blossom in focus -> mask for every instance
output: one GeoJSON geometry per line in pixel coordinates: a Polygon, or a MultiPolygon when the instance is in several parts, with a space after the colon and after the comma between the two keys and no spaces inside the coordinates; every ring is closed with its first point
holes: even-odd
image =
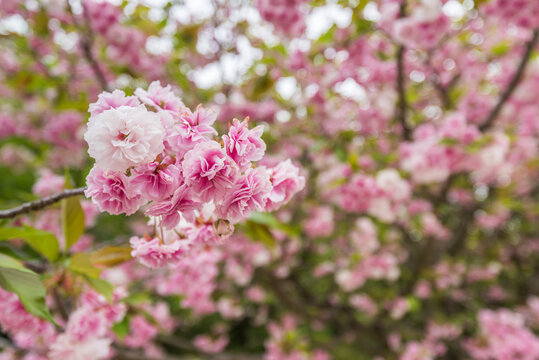
{"type": "Polygon", "coordinates": [[[104,170],[123,171],[130,167],[144,164],[155,159],[164,149],[163,140],[165,133],[158,115],[148,111],[144,106],[140,105],[136,107],[123,106],[107,110],[95,116],[90,117],[88,124],[88,129],[84,136],[88,144],[88,152],[96,161],[96,165],[104,170]]]}
{"type": "Polygon", "coordinates": [[[230,128],[228,135],[223,135],[224,148],[226,149],[226,153],[237,163],[240,169],[244,170],[250,166],[251,162],[261,160],[267,147],[261,138],[263,131],[263,126],[260,125],[252,129],[248,129],[248,119],[241,122],[235,118],[233,124],[230,128]]]}
{"type": "Polygon", "coordinates": [[[225,152],[217,142],[213,141],[209,141],[198,144],[185,155],[182,165],[185,182],[202,201],[208,201],[213,200],[218,201],[224,197],[227,192],[232,188],[238,176],[238,171],[237,167],[230,157],[225,152]]]}
{"type": "Polygon", "coordinates": [[[105,211],[111,214],[119,214],[123,213],[130,215],[138,210],[143,201],[141,195],[132,191],[128,177],[122,173],[111,171],[105,171],[95,166],[90,172],[86,180],[87,186],[85,193],[86,197],[91,197],[93,203],[96,204],[100,211],[105,211]]]}
{"type": "Polygon", "coordinates": [[[233,187],[224,199],[222,204],[216,213],[221,217],[229,220],[233,223],[237,223],[248,214],[254,211],[259,211],[263,210],[272,187],[268,172],[263,168],[257,168],[253,169],[248,169],[243,177],[240,177],[236,182],[233,187]]]}

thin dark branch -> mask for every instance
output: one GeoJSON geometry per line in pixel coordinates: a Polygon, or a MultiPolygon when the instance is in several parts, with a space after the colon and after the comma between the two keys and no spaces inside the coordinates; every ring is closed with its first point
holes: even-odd
{"type": "Polygon", "coordinates": [[[432,261],[433,253],[436,248],[436,243],[435,238],[431,236],[427,236],[424,241],[425,241],[418,254],[417,258],[411,259],[412,263],[410,264],[411,270],[411,277],[409,282],[405,286],[403,294],[410,294],[414,289],[421,277],[423,270],[430,265],[432,261]]]}
{"type": "Polygon", "coordinates": [[[460,214],[460,220],[458,225],[453,231],[452,236],[449,242],[450,246],[447,253],[453,257],[457,256],[466,246],[466,242],[470,231],[470,228],[473,223],[475,218],[474,213],[481,208],[481,204],[475,204],[463,209],[460,214]]]}
{"type": "Polygon", "coordinates": [[[57,310],[64,321],[67,321],[69,317],[69,314],[67,310],[63,299],[58,291],[58,287],[55,287],[52,291],[52,293],[56,307],[57,310]]]}
{"type": "Polygon", "coordinates": [[[93,72],[103,91],[109,91],[108,84],[100,66],[98,62],[94,56],[92,52],[92,47],[94,39],[89,17],[85,6],[83,1],[82,3],[83,11],[83,15],[86,25],[86,35],[77,20],[68,0],[69,11],[76,27],[81,38],[80,42],[84,57],[91,67],[93,72]]]}
{"type": "Polygon", "coordinates": [[[44,208],[62,200],[69,197],[78,196],[83,194],[86,188],[82,186],[81,188],[71,189],[65,190],[61,192],[48,197],[43,198],[32,202],[25,203],[17,207],[11,209],[5,210],[0,211],[0,219],[12,218],[22,214],[28,213],[32,211],[40,210],[44,208]]]}
{"type": "Polygon", "coordinates": [[[94,57],[92,51],[92,45],[94,40],[89,17],[83,2],[83,15],[87,26],[88,35],[82,38],[82,43],[81,43],[85,57],[89,63],[97,79],[101,86],[103,91],[109,91],[107,82],[105,77],[97,61],[94,57]]]}
{"type": "Polygon", "coordinates": [[[493,124],[505,104],[509,99],[516,88],[522,79],[527,65],[530,59],[532,53],[537,43],[539,36],[539,30],[535,29],[533,32],[532,38],[527,42],[524,55],[523,55],[515,73],[509,84],[500,97],[496,105],[488,115],[486,119],[479,128],[482,131],[489,129],[493,124]]]}
{"type": "MultiPolygon", "coordinates": [[[[397,50],[397,86],[398,96],[397,113],[397,117],[402,127],[404,140],[409,141],[411,138],[411,133],[412,129],[407,122],[407,115],[408,105],[406,97],[404,66],[404,57],[406,50],[405,46],[403,44],[399,44],[397,50]]],[[[406,5],[406,1],[403,1],[400,6],[399,19],[405,16],[406,5]]]]}

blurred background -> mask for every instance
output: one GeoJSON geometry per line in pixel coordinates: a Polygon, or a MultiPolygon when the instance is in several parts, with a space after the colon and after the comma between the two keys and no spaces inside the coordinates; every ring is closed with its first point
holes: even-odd
{"type": "MultiPolygon", "coordinates": [[[[306,188],[278,212],[258,214],[236,227],[235,235],[222,245],[194,252],[174,268],[148,269],[130,259],[129,250],[105,265],[101,279],[113,285],[128,312],[106,334],[116,359],[264,359],[268,360],[387,359],[418,360],[436,359],[539,360],[539,227],[539,146],[539,68],[538,53],[539,1],[535,0],[244,0],[126,1],[0,0],[0,208],[8,208],[60,191],[68,177],[74,186],[82,186],[92,165],[83,136],[90,106],[103,91],[123,90],[128,95],[156,80],[172,89],[190,109],[202,104],[217,111],[219,132],[225,133],[233,119],[249,117],[252,125],[264,124],[267,164],[291,158],[306,179],[306,188]]],[[[99,214],[87,199],[82,201],[87,230],[70,251],[85,253],[111,246],[125,246],[131,236],[147,232],[146,219],[141,213],[130,217],[99,214]]],[[[46,332],[40,328],[15,332],[2,316],[1,359],[49,359],[46,332]]],[[[17,219],[15,223],[61,234],[59,208],[53,208],[17,219]]],[[[43,279],[48,290],[59,286],[69,308],[80,302],[80,294],[59,269],[49,269],[43,279]]],[[[27,261],[36,255],[19,245],[0,241],[0,252],[27,261]]]]}

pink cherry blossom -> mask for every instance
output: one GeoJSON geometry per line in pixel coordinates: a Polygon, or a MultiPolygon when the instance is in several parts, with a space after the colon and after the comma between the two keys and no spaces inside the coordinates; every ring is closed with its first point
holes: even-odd
{"type": "Polygon", "coordinates": [[[290,160],[286,160],[267,170],[270,172],[270,180],[273,188],[269,194],[265,209],[269,211],[273,210],[289,201],[293,196],[304,188],[305,184],[305,178],[299,174],[299,168],[293,165],[290,160]]]}
{"type": "Polygon", "coordinates": [[[166,141],[167,147],[176,152],[180,158],[188,151],[194,148],[195,145],[202,142],[208,141],[212,136],[217,135],[217,131],[212,126],[216,119],[216,113],[210,109],[205,109],[200,106],[198,106],[194,113],[189,108],[180,114],[179,119],[167,133],[166,141]]]}
{"type": "Polygon", "coordinates": [[[176,164],[170,164],[170,159],[162,162],[156,162],[156,161],[141,165],[133,169],[132,175],[130,181],[131,186],[144,197],[150,200],[158,201],[168,197],[173,194],[183,181],[181,170],[176,164]]]}
{"type": "Polygon", "coordinates": [[[236,223],[253,211],[259,211],[263,210],[272,187],[268,172],[263,168],[247,169],[244,176],[238,178],[236,182],[224,199],[222,204],[217,210],[217,215],[222,218],[230,220],[232,223],[236,223]]]}
{"type": "Polygon", "coordinates": [[[130,215],[137,211],[143,201],[141,195],[132,191],[128,177],[122,173],[111,171],[105,171],[95,166],[90,172],[86,180],[87,188],[85,191],[85,195],[90,198],[91,197],[93,203],[96,204],[100,211],[105,211],[111,214],[123,214],[130,215]]]}
{"type": "Polygon", "coordinates": [[[171,264],[175,264],[179,262],[183,256],[187,254],[191,246],[190,242],[177,239],[169,240],[167,244],[161,239],[157,237],[150,239],[135,237],[131,237],[130,242],[132,249],[131,255],[136,258],[144,265],[152,268],[156,268],[171,264]]]}
{"type": "Polygon", "coordinates": [[[59,192],[63,189],[65,181],[64,177],[52,173],[49,169],[45,169],[41,171],[41,175],[37,182],[34,185],[32,189],[34,193],[42,197],[51,195],[55,193],[59,192]]]}
{"type": "Polygon", "coordinates": [[[48,355],[50,359],[83,360],[103,360],[109,358],[111,339],[107,338],[92,338],[91,340],[83,342],[78,342],[71,338],[66,334],[62,334],[53,344],[52,342],[48,355]]]}
{"type": "Polygon", "coordinates": [[[163,87],[159,81],[154,81],[149,86],[147,91],[140,88],[135,89],[135,94],[143,103],[152,107],[157,110],[165,110],[175,114],[179,114],[186,110],[187,110],[179,97],[175,95],[170,85],[163,87]]]}
{"type": "Polygon", "coordinates": [[[189,221],[194,221],[195,215],[195,210],[199,210],[202,204],[194,199],[192,190],[184,184],[177,188],[172,196],[168,199],[162,200],[154,203],[148,207],[146,214],[152,216],[161,216],[161,224],[168,229],[170,229],[176,226],[180,220],[180,214],[189,221]]]}
{"type": "Polygon", "coordinates": [[[243,171],[250,166],[251,162],[261,160],[267,147],[261,138],[263,130],[263,126],[261,125],[249,130],[248,127],[248,119],[241,122],[235,118],[233,124],[230,128],[228,135],[223,135],[224,149],[225,147],[226,152],[238,165],[243,171]]]}
{"type": "Polygon", "coordinates": [[[121,90],[114,90],[112,93],[104,92],[98,95],[98,99],[96,102],[89,105],[89,111],[91,114],[91,116],[95,116],[107,110],[112,109],[116,109],[122,106],[135,107],[139,106],[140,104],[136,97],[132,96],[125,96],[125,93],[121,90]]]}
{"type": "Polygon", "coordinates": [[[238,171],[236,166],[230,157],[225,152],[217,142],[211,141],[198,143],[194,148],[187,153],[182,164],[183,174],[185,178],[185,182],[202,201],[208,201],[213,200],[218,201],[224,197],[227,191],[232,188],[238,176],[238,171]]]}
{"type": "Polygon", "coordinates": [[[141,105],[136,107],[122,106],[114,109],[110,109],[90,118],[87,131],[84,136],[88,144],[88,152],[96,161],[96,165],[104,170],[123,171],[132,166],[140,165],[152,160],[163,151],[164,130],[158,116],[154,113],[147,111],[145,107],[141,105]]]}

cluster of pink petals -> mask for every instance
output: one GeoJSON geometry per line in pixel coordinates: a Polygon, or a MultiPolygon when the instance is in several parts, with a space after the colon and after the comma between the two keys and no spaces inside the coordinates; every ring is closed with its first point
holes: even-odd
{"type": "Polygon", "coordinates": [[[61,176],[55,174],[47,169],[41,171],[40,177],[34,185],[32,189],[33,193],[42,197],[49,196],[56,193],[60,192],[64,187],[65,182],[65,178],[61,176]]]}
{"type": "Polygon", "coordinates": [[[83,3],[86,12],[91,20],[91,25],[93,30],[97,32],[102,34],[106,34],[110,27],[119,22],[121,14],[121,10],[117,7],[110,3],[106,2],[101,2],[90,0],[83,3]]]}
{"type": "Polygon", "coordinates": [[[196,347],[201,350],[207,353],[219,353],[225,348],[229,341],[228,337],[226,335],[213,338],[207,335],[200,335],[195,338],[193,342],[196,347]]]}
{"type": "Polygon", "coordinates": [[[370,279],[381,280],[394,281],[398,279],[400,275],[399,260],[395,255],[386,250],[381,250],[380,252],[371,255],[361,261],[351,269],[344,269],[337,272],[335,280],[340,287],[345,291],[353,291],[364,285],[366,281],[370,279]]]}
{"type": "Polygon", "coordinates": [[[213,126],[216,119],[215,111],[198,106],[194,112],[186,107],[170,86],[162,87],[159,82],[153,82],[147,90],[137,89],[134,96],[127,96],[121,90],[99,95],[97,102],[90,105],[91,116],[84,137],[88,143],[89,153],[96,161],[88,176],[86,194],[102,210],[114,214],[132,214],[147,203],[146,214],[155,218],[155,225],[164,231],[157,231],[153,237],[132,238],[133,255],[147,266],[156,267],[175,263],[195,245],[217,243],[215,239],[228,236],[232,231],[232,225],[246,218],[255,211],[271,211],[288,202],[292,196],[305,186],[305,178],[299,174],[299,169],[288,160],[271,167],[255,167],[255,163],[263,158],[266,146],[262,139],[263,125],[249,129],[247,120],[241,122],[235,119],[219,143],[215,137],[219,134],[213,126]],[[170,229],[177,235],[170,235],[170,229]]]}
{"type": "Polygon", "coordinates": [[[448,31],[450,24],[450,19],[441,12],[441,0],[435,1],[425,0],[412,14],[412,16],[395,20],[394,27],[395,36],[399,42],[414,48],[431,48],[436,46],[442,37],[448,31]],[[435,3],[434,7],[425,5],[426,2],[435,3]]]}
{"type": "Polygon", "coordinates": [[[271,211],[276,209],[290,200],[295,194],[303,189],[305,185],[305,178],[299,174],[299,168],[293,165],[289,159],[279,163],[272,168],[268,169],[269,174],[272,187],[267,199],[266,210],[271,211]]]}
{"type": "Polygon", "coordinates": [[[334,228],[334,213],[331,207],[327,206],[319,206],[312,209],[309,219],[305,222],[305,230],[308,235],[312,237],[320,237],[329,236],[333,232],[334,228]]]}
{"type": "Polygon", "coordinates": [[[302,5],[306,0],[257,0],[255,4],[263,19],[271,23],[280,32],[293,36],[298,36],[302,34],[306,27],[304,20],[305,13],[302,8],[302,5]]]}
{"type": "Polygon", "coordinates": [[[539,21],[539,3],[534,0],[496,0],[489,3],[486,11],[490,15],[498,17],[502,22],[510,22],[525,28],[536,28],[539,21]]]}
{"type": "MultiPolygon", "coordinates": [[[[161,239],[157,237],[150,239],[135,237],[133,237],[129,240],[132,248],[132,256],[136,258],[144,265],[153,268],[161,267],[165,265],[178,263],[181,258],[190,250],[190,243],[187,241],[170,241],[170,243],[166,243],[161,239]]],[[[166,233],[170,236],[168,232],[166,233]]]]}
{"type": "Polygon", "coordinates": [[[86,291],[81,297],[80,306],[70,314],[69,318],[65,327],[65,332],[59,335],[56,339],[50,346],[48,356],[52,359],[57,359],[78,360],[82,359],[95,360],[108,359],[111,355],[111,328],[113,324],[119,321],[124,317],[126,310],[125,304],[117,302],[121,295],[120,291],[116,291],[113,297],[113,302],[109,303],[103,296],[93,291],[86,291]]]}
{"type": "Polygon", "coordinates": [[[0,328],[10,336],[16,346],[23,349],[30,349],[38,353],[46,352],[48,345],[56,339],[57,335],[56,330],[51,323],[36,317],[28,313],[14,293],[8,292],[0,288],[0,321],[0,328]]]}
{"type": "Polygon", "coordinates": [[[72,111],[68,111],[52,116],[51,115],[42,130],[42,135],[44,140],[66,150],[73,152],[80,151],[83,147],[83,140],[80,131],[82,128],[83,120],[80,113],[72,111]]]}
{"type": "Polygon", "coordinates": [[[399,210],[410,199],[411,193],[411,187],[409,183],[401,177],[397,170],[389,168],[378,172],[375,177],[363,174],[357,174],[352,177],[351,180],[339,188],[336,198],[338,204],[346,210],[354,212],[366,212],[384,222],[389,223],[396,221],[399,210]]]}
{"type": "Polygon", "coordinates": [[[472,157],[466,155],[464,147],[472,143],[479,138],[479,132],[476,126],[467,124],[465,117],[459,113],[454,113],[447,117],[439,128],[429,124],[418,127],[414,132],[414,141],[402,144],[400,149],[401,151],[401,160],[400,165],[402,170],[409,172],[414,183],[421,184],[436,183],[445,181],[451,173],[469,168],[472,157]]]}
{"type": "Polygon", "coordinates": [[[121,64],[127,64],[137,71],[143,72],[153,79],[161,77],[164,71],[160,65],[167,59],[163,55],[159,56],[151,55],[145,51],[140,51],[145,48],[147,35],[139,29],[123,25],[120,21],[122,13],[121,8],[105,1],[89,0],[85,0],[83,4],[85,13],[93,30],[104,37],[108,43],[108,56],[115,62],[121,64]]]}
{"type": "Polygon", "coordinates": [[[143,200],[140,194],[130,190],[130,185],[128,181],[128,177],[123,173],[111,171],[105,171],[95,166],[90,172],[87,178],[87,184],[88,188],[85,192],[86,197],[91,197],[93,202],[97,205],[100,211],[106,211],[112,214],[123,214],[130,215],[137,211],[143,200]]]}
{"type": "Polygon", "coordinates": [[[215,311],[216,306],[212,298],[212,294],[216,287],[216,280],[219,273],[218,263],[222,259],[223,255],[217,248],[204,248],[200,247],[191,252],[189,257],[185,260],[178,263],[170,268],[170,272],[161,278],[156,278],[155,287],[158,293],[162,295],[182,294],[183,297],[181,303],[183,307],[192,309],[195,314],[200,315],[208,314],[215,311]]]}
{"type": "Polygon", "coordinates": [[[483,360],[491,359],[498,360],[507,360],[512,359],[531,360],[539,358],[539,338],[529,329],[525,326],[525,318],[520,314],[504,309],[496,311],[490,310],[483,310],[479,313],[478,318],[481,334],[478,338],[468,341],[466,347],[469,353],[474,359],[483,360]]]}
{"type": "Polygon", "coordinates": [[[242,171],[249,167],[250,162],[261,160],[266,150],[266,146],[264,142],[261,138],[263,131],[263,126],[261,125],[249,130],[248,127],[248,119],[241,122],[235,118],[228,135],[223,135],[223,141],[226,152],[236,163],[242,171]]]}

